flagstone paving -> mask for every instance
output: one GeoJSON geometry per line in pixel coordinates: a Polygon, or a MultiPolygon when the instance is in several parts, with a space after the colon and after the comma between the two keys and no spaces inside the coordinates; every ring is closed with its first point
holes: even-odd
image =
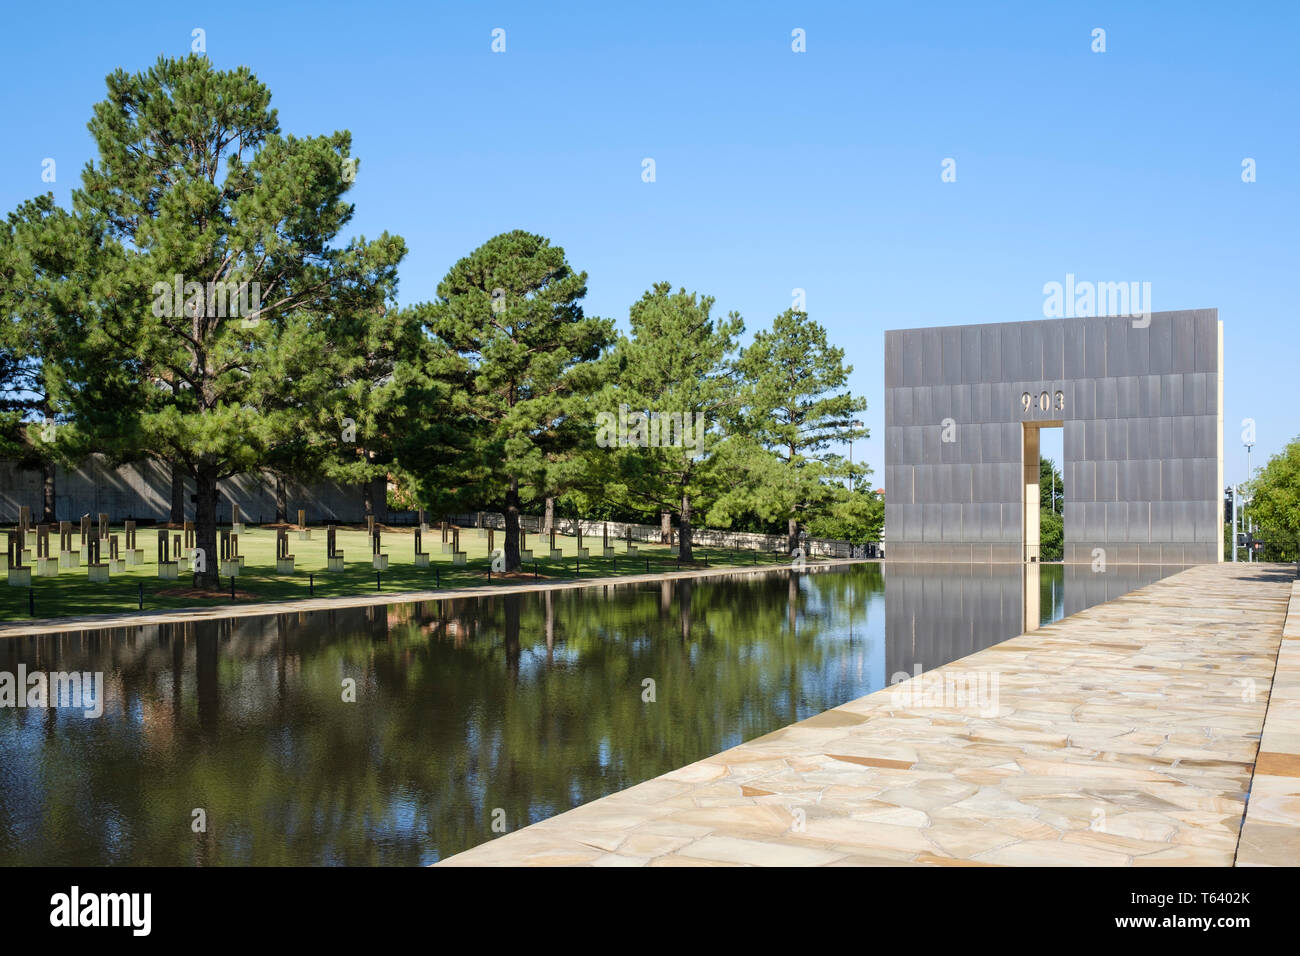
{"type": "Polygon", "coordinates": [[[1289,607],[1271,690],[1244,823],[1236,860],[1237,866],[1300,865],[1300,585],[1300,580],[1292,585],[1289,607]]]}
{"type": "Polygon", "coordinates": [[[1293,614],[1282,640],[1294,570],[1284,565],[1226,564],[1199,566],[698,762],[453,856],[439,865],[731,866],[736,865],[1233,865],[1253,774],[1257,788],[1239,862],[1297,864],[1300,766],[1300,620],[1293,614]],[[1282,699],[1269,703],[1275,666],[1282,699]],[[1256,763],[1267,711],[1264,752],[1256,763]]]}

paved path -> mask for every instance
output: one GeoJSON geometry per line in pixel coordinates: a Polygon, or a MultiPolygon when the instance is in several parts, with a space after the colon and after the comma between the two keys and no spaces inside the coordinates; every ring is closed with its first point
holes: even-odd
{"type": "MultiPolygon", "coordinates": [[[[80,631],[92,629],[150,626],[166,623],[181,623],[263,615],[292,614],[349,607],[359,607],[488,596],[513,593],[619,585],[724,575],[769,573],[788,570],[790,565],[718,566],[692,570],[616,576],[538,580],[521,579],[519,584],[486,584],[468,588],[410,591],[391,591],[335,597],[252,603],[245,602],[197,607],[8,622],[0,623],[0,638],[80,631]]],[[[846,564],[872,563],[871,559],[814,559],[805,566],[805,572],[846,564]]]]}
{"type": "Polygon", "coordinates": [[[1253,777],[1248,808],[1236,859],[1237,866],[1274,865],[1300,866],[1300,584],[1299,580],[1292,587],[1289,607],[1253,777]]]}
{"type": "MultiPolygon", "coordinates": [[[[1268,709],[1294,571],[1284,566],[1228,564],[1197,567],[781,730],[451,857],[440,865],[746,865],[1233,865],[1267,709],[1274,755],[1255,777],[1257,788],[1278,775],[1295,791],[1297,641],[1288,640],[1287,711],[1268,709]],[[959,688],[973,686],[978,699],[958,699],[959,688]]],[[[1266,808],[1257,800],[1250,823],[1275,862],[1300,863],[1292,851],[1268,851],[1275,826],[1294,834],[1300,811],[1293,796],[1281,795],[1266,808]]]]}

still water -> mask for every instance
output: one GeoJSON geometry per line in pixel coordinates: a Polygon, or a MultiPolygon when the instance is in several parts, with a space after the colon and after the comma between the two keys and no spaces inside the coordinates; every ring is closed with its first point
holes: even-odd
{"type": "Polygon", "coordinates": [[[0,639],[0,673],[100,672],[104,682],[103,716],[89,719],[73,708],[0,708],[0,865],[368,865],[425,865],[496,836],[559,813],[889,685],[891,675],[927,670],[1023,632],[1026,612],[1044,624],[1180,569],[1147,567],[1108,570],[1044,565],[1027,576],[1017,567],[860,564],[796,573],[788,571],[207,622],[0,639]]]}

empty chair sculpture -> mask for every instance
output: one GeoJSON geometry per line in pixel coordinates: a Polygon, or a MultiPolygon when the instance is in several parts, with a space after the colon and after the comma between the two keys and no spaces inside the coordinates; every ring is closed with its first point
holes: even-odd
{"type": "Polygon", "coordinates": [[[287,529],[279,527],[276,533],[276,573],[281,574],[293,574],[295,567],[295,556],[289,552],[289,542],[287,529]]]}
{"type": "Polygon", "coordinates": [[[335,525],[331,524],[327,526],[327,571],[344,571],[344,552],[337,549],[337,531],[335,525]]]}

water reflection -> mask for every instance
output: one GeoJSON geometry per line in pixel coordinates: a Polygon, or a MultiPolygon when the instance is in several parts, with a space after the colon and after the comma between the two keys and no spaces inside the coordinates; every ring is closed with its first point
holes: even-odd
{"type": "MultiPolygon", "coordinates": [[[[894,671],[930,668],[1021,632],[1027,592],[1020,570],[891,565],[883,573],[879,565],[618,586],[12,639],[0,642],[0,671],[101,671],[107,684],[103,718],[89,721],[73,710],[0,709],[0,864],[424,864],[490,839],[495,811],[511,830],[644,780],[880,688],[894,671]],[[206,813],[206,831],[194,833],[194,810],[206,813]]],[[[1136,586],[1137,578],[1109,577],[1103,583],[1045,566],[1036,585],[1043,621],[1136,586]]]]}
{"type": "Polygon", "coordinates": [[[889,562],[885,567],[887,673],[892,675],[930,670],[1012,637],[1116,597],[1182,570],[1182,566],[1112,565],[1104,572],[1094,572],[1088,564],[977,565],[973,564],[936,565],[889,562]]]}

